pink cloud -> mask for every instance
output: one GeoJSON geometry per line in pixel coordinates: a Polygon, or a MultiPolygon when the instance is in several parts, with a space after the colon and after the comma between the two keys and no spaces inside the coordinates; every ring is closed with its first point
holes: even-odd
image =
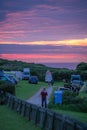
{"type": "Polygon", "coordinates": [[[57,54],[59,55],[51,54],[52,55],[43,54],[45,55],[41,54],[1,54],[0,57],[1,58],[12,60],[20,60],[28,62],[42,63],[51,62],[79,62],[83,61],[83,62],[87,61],[87,56],[85,56],[81,54],[68,54],[70,55],[66,54],[60,54],[62,55],[57,54]]]}
{"type": "Polygon", "coordinates": [[[63,34],[64,32],[68,32],[70,29],[70,32],[73,28],[74,27],[76,26],[77,28],[77,25],[71,25],[73,24],[69,25],[70,24],[66,25],[56,25],[59,23],[57,22],[61,23],[58,20],[54,21],[55,20],[51,20],[48,18],[32,17],[31,21],[30,19],[29,21],[31,22],[26,21],[24,22],[23,16],[24,16],[25,17],[27,16],[23,14],[23,15],[16,13],[16,14],[13,15],[13,14],[9,16],[11,18],[8,18],[5,24],[4,23],[0,30],[0,35],[1,33],[0,37],[4,39],[9,37],[9,39],[12,38],[21,38],[25,37],[26,39],[27,35],[29,38],[29,35],[33,35],[33,33],[44,33],[48,32],[50,34],[55,34],[60,31],[61,33],[63,30],[63,34]],[[40,26],[41,23],[44,26],[40,26]],[[19,16],[19,20],[17,20],[18,18],[19,16]],[[39,24],[38,22],[39,20],[39,24]]]}
{"type": "Polygon", "coordinates": [[[64,10],[65,12],[65,9],[63,9],[60,7],[49,5],[38,5],[40,6],[36,6],[36,8],[29,11],[16,12],[12,13],[8,13],[4,22],[1,22],[0,29],[0,41],[10,41],[21,41],[19,42],[28,41],[38,41],[42,40],[42,41],[47,39],[52,40],[52,38],[56,40],[61,39],[60,37],[63,37],[67,39],[71,38],[70,35],[73,37],[83,37],[84,35],[86,36],[85,32],[84,30],[82,34],[82,29],[80,25],[77,23],[72,23],[74,22],[69,23],[68,19],[67,22],[64,23],[64,21],[59,19],[53,19],[52,17],[53,13],[55,16],[55,12],[53,11],[58,11],[58,10],[62,11],[64,10]],[[40,12],[38,8],[42,8],[43,9],[43,13],[40,12]],[[53,10],[52,14],[48,11],[52,9],[53,10]],[[80,31],[81,29],[81,33],[80,35],[80,31]],[[45,17],[44,18],[44,15],[45,13],[45,17]],[[48,17],[46,17],[46,16],[50,16],[48,17]],[[79,29],[79,34],[78,32],[79,29]]]}

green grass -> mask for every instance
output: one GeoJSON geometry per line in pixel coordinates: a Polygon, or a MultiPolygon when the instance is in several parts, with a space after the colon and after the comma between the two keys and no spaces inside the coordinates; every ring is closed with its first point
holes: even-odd
{"type": "Polygon", "coordinates": [[[64,85],[64,83],[62,82],[55,82],[54,85],[54,90],[53,91],[59,90],[58,89],[59,87],[63,87],[64,85]]]}
{"type": "Polygon", "coordinates": [[[79,93],[79,97],[83,97],[81,98],[86,97],[87,99],[87,94],[86,90],[87,92],[86,82],[85,82],[81,89],[79,93]]]}
{"type": "MultiPolygon", "coordinates": [[[[21,116],[17,113],[13,111],[8,108],[6,107],[8,106],[0,106],[0,129],[3,130],[28,130],[26,129],[33,130],[40,130],[40,128],[36,127],[35,126],[32,122],[29,122],[26,118],[22,117],[21,119],[21,116]]],[[[40,88],[44,87],[48,87],[48,84],[44,82],[40,82],[37,84],[29,84],[28,81],[21,81],[17,84],[16,89],[16,95],[18,98],[25,99],[25,100],[32,96],[33,94],[37,92],[40,88]]]]}
{"type": "Polygon", "coordinates": [[[60,113],[75,119],[85,123],[87,123],[87,113],[76,112],[72,111],[68,111],[55,109],[51,109],[54,111],[58,113],[60,113]]]}
{"type": "MultiPolygon", "coordinates": [[[[72,111],[64,110],[60,110],[58,107],[54,108],[53,106],[52,110],[58,113],[65,114],[65,115],[80,121],[86,123],[87,123],[87,113],[84,113],[72,111]]],[[[53,98],[54,91],[58,89],[58,87],[59,87],[63,86],[63,82],[57,82],[59,83],[55,83],[53,93],[52,93],[50,101],[54,99],[53,98]]],[[[82,93],[79,94],[79,96],[83,97],[87,97],[87,93],[82,92],[82,93]]]]}
{"type": "Polygon", "coordinates": [[[84,98],[84,97],[87,98],[87,93],[85,92],[83,92],[79,94],[79,97],[84,98]]]}
{"type": "MultiPolygon", "coordinates": [[[[33,130],[41,130],[40,128],[36,127],[35,127],[34,123],[28,121],[26,118],[22,117],[16,112],[12,110],[6,106],[0,106],[0,129],[3,130],[28,130],[26,129],[33,130]]],[[[16,95],[18,98],[25,99],[25,100],[32,96],[35,93],[41,88],[44,87],[48,87],[48,84],[44,82],[40,82],[37,84],[29,84],[28,81],[20,81],[16,87],[16,95]]],[[[76,112],[72,111],[59,110],[54,108],[53,110],[52,108],[52,110],[62,114],[69,115],[69,116],[78,120],[82,122],[83,122],[87,123],[87,113],[76,112]]],[[[55,82],[54,87],[54,91],[58,89],[58,87],[63,86],[63,83],[61,82],[55,82]]],[[[54,95],[54,92],[53,93],[54,95]]]]}
{"type": "MultiPolygon", "coordinates": [[[[19,82],[16,87],[16,95],[18,98],[25,99],[25,100],[29,98],[36,93],[39,89],[44,87],[48,87],[48,84],[45,82],[40,82],[37,84],[30,84],[29,85],[28,80],[23,80],[19,82]]],[[[61,83],[55,82],[54,84],[54,88],[56,89],[63,83],[59,82],[61,83]]]]}
{"type": "Polygon", "coordinates": [[[28,119],[25,118],[20,116],[18,113],[10,109],[6,106],[2,105],[4,106],[0,106],[0,130],[42,130],[38,127],[35,127],[34,123],[33,122],[29,122],[28,119]]]}
{"type": "Polygon", "coordinates": [[[44,82],[40,82],[37,84],[29,84],[27,80],[23,80],[21,81],[20,81],[16,87],[16,95],[18,98],[25,99],[25,100],[29,98],[36,93],[39,89],[43,87],[47,87],[48,85],[48,84],[44,82]]]}
{"type": "MultiPolygon", "coordinates": [[[[3,130],[29,130],[27,129],[32,130],[41,130],[40,128],[36,127],[35,127],[34,123],[30,122],[25,118],[24,117],[20,118],[22,117],[16,112],[12,110],[6,106],[2,105],[4,106],[0,106],[0,129],[3,130]]],[[[37,92],[40,88],[44,87],[48,87],[48,84],[44,82],[40,82],[37,84],[29,84],[28,81],[20,81],[16,87],[16,95],[18,98],[25,99],[25,100],[32,96],[33,94],[37,92]]],[[[59,85],[57,83],[56,82],[54,85],[55,87],[59,85]]]]}

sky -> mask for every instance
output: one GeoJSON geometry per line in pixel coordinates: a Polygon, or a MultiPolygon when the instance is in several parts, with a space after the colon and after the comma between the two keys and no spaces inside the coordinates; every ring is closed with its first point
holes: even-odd
{"type": "Polygon", "coordinates": [[[0,58],[11,60],[18,60],[25,61],[31,63],[31,62],[36,63],[53,63],[68,62],[70,63],[75,62],[79,63],[80,62],[87,62],[87,0],[14,0],[0,0],[0,58]]]}

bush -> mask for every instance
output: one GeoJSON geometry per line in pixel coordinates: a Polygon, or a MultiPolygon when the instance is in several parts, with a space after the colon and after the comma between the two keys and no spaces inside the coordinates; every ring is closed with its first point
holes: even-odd
{"type": "Polygon", "coordinates": [[[7,92],[12,94],[15,95],[15,86],[11,84],[6,82],[7,81],[1,81],[0,79],[0,103],[2,106],[5,102],[5,93],[7,92]]]}
{"type": "Polygon", "coordinates": [[[63,104],[61,105],[55,104],[54,101],[54,96],[52,96],[51,100],[48,105],[49,108],[54,109],[59,109],[66,110],[77,111],[87,113],[87,97],[82,97],[76,96],[78,95],[74,92],[66,91],[67,92],[63,92],[63,104]]]}
{"type": "Polygon", "coordinates": [[[66,91],[64,92],[63,93],[63,104],[71,104],[76,102],[76,97],[78,95],[74,92],[70,91],[66,91]]]}
{"type": "Polygon", "coordinates": [[[1,91],[5,92],[3,93],[8,92],[12,94],[15,95],[15,86],[14,85],[9,83],[5,81],[1,81],[0,79],[0,91],[1,91]]]}
{"type": "Polygon", "coordinates": [[[86,103],[82,103],[74,104],[64,105],[64,106],[60,108],[66,110],[64,109],[69,110],[70,110],[74,111],[87,113],[87,103],[85,102],[86,103]]]}
{"type": "Polygon", "coordinates": [[[5,102],[5,96],[2,90],[0,93],[0,103],[2,106],[5,102]]]}
{"type": "Polygon", "coordinates": [[[64,85],[65,88],[70,88],[70,84],[65,82],[64,85]]]}

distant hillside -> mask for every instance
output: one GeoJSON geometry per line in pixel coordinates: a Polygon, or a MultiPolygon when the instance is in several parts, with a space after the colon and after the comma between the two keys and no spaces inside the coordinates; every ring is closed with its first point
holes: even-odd
{"type": "Polygon", "coordinates": [[[23,68],[38,69],[37,68],[42,69],[46,69],[49,67],[44,66],[46,65],[32,63],[28,63],[20,61],[15,60],[13,61],[8,60],[4,59],[0,59],[0,69],[7,70],[18,70],[23,71],[23,68]]]}
{"type": "Polygon", "coordinates": [[[4,59],[0,59],[0,70],[13,71],[23,71],[24,68],[30,68],[30,71],[31,75],[37,75],[39,78],[39,80],[44,80],[45,74],[48,69],[52,70],[51,71],[51,72],[55,70],[55,68],[46,67],[45,65],[32,63],[28,63],[20,61],[15,61],[17,60],[12,61],[4,59]]]}
{"type": "Polygon", "coordinates": [[[38,79],[44,81],[45,75],[47,70],[50,70],[52,72],[54,79],[55,80],[57,80],[63,77],[61,76],[62,74],[64,78],[64,74],[66,76],[68,75],[66,73],[70,71],[69,69],[61,68],[53,68],[45,66],[46,65],[32,63],[28,63],[20,61],[15,61],[17,60],[12,61],[4,59],[0,59],[0,68],[1,70],[14,71],[23,71],[24,68],[30,68],[30,74],[32,75],[36,75],[40,78],[38,79]],[[59,76],[58,74],[59,72],[59,76]]]}
{"type": "Polygon", "coordinates": [[[12,61],[4,59],[0,59],[0,70],[4,70],[11,71],[15,70],[16,71],[23,71],[24,68],[30,68],[30,71],[31,75],[37,75],[39,78],[39,80],[43,80],[44,82],[45,75],[47,70],[50,70],[52,72],[54,80],[58,81],[59,80],[65,79],[69,79],[72,73],[73,74],[80,74],[84,80],[87,80],[87,63],[85,63],[83,62],[77,65],[76,70],[71,70],[64,68],[53,68],[45,66],[46,65],[32,63],[28,63],[20,61],[15,61],[17,60],[12,61]]]}

